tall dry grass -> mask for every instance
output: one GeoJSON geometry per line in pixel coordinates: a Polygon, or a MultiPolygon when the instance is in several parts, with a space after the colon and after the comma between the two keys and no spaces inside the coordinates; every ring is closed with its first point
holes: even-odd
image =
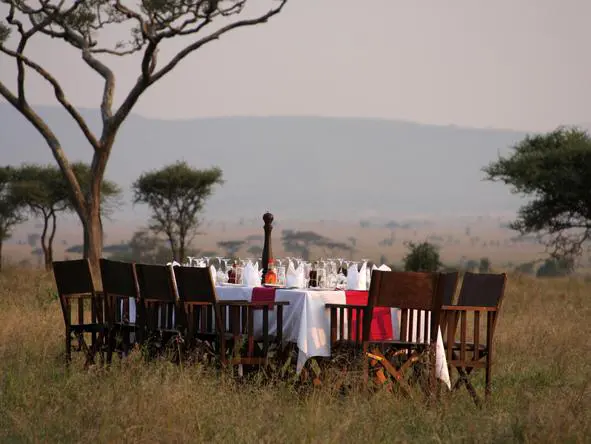
{"type": "Polygon", "coordinates": [[[35,271],[7,270],[0,274],[0,442],[239,442],[436,442],[447,441],[482,442],[589,442],[591,435],[591,312],[590,285],[576,280],[537,280],[511,276],[497,331],[494,373],[494,393],[489,405],[481,410],[476,409],[465,390],[443,395],[437,405],[429,407],[419,400],[412,402],[385,392],[369,396],[359,391],[341,397],[325,388],[298,393],[289,382],[266,384],[254,382],[238,384],[227,376],[199,366],[178,366],[162,361],[145,363],[138,354],[113,365],[109,371],[97,368],[83,371],[79,361],[67,372],[63,364],[63,322],[50,275],[35,271]]]}

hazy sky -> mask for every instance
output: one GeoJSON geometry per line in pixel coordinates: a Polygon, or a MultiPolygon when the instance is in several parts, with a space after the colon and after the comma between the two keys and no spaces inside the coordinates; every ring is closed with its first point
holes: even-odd
{"type": "MultiPolygon", "coordinates": [[[[364,0],[290,0],[281,15],[258,27],[238,30],[196,52],[171,74],[153,87],[141,100],[135,110],[138,114],[165,119],[228,115],[306,115],[378,117],[441,124],[538,130],[548,130],[558,125],[591,122],[591,0],[364,0]]],[[[73,102],[81,106],[97,107],[100,99],[98,76],[78,60],[80,56],[46,40],[32,47],[34,55],[62,80],[73,102]]],[[[118,92],[125,91],[138,75],[137,60],[113,61],[118,75],[118,92]]],[[[32,81],[29,99],[35,103],[54,104],[51,90],[40,86],[42,82],[32,81]]],[[[13,85],[14,64],[0,55],[0,79],[13,85]]],[[[249,0],[258,6],[267,0],[249,0]]],[[[172,53],[163,50],[161,60],[172,53]]]]}

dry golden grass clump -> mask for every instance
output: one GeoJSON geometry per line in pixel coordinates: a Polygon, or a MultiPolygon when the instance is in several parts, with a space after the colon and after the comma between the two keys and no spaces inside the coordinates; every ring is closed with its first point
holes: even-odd
{"type": "Polygon", "coordinates": [[[341,396],[327,387],[301,392],[289,381],[237,383],[229,377],[198,365],[175,365],[163,360],[146,363],[137,352],[122,362],[116,361],[109,371],[96,367],[84,372],[78,360],[67,373],[63,364],[63,323],[51,275],[39,271],[8,269],[0,274],[0,442],[376,442],[450,442],[589,442],[591,435],[591,285],[574,279],[539,280],[511,275],[497,331],[493,394],[490,404],[481,410],[476,408],[465,390],[443,395],[436,406],[427,406],[418,397],[415,402],[383,391],[370,396],[358,390],[341,396]]]}

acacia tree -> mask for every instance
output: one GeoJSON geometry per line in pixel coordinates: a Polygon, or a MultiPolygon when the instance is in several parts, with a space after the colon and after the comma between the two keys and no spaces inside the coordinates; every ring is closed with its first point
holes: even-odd
{"type": "Polygon", "coordinates": [[[546,245],[552,256],[559,258],[574,258],[580,254],[584,245],[591,239],[591,149],[591,138],[587,132],[577,128],[567,128],[561,127],[547,134],[529,135],[513,147],[513,153],[509,156],[500,158],[483,169],[488,180],[501,181],[511,186],[512,191],[532,199],[519,209],[517,219],[510,224],[511,228],[519,231],[523,236],[534,234],[546,245]]]}
{"type": "Polygon", "coordinates": [[[21,204],[14,196],[12,189],[13,170],[9,167],[2,167],[0,170],[0,271],[2,267],[2,250],[3,242],[11,237],[12,228],[16,225],[24,221],[24,217],[21,204]]]}
{"type": "Polygon", "coordinates": [[[437,271],[441,266],[439,248],[435,245],[428,242],[417,243],[409,242],[407,244],[408,251],[406,255],[403,259],[404,269],[406,271],[422,272],[423,271],[430,272],[437,271]]]}
{"type": "MultiPolygon", "coordinates": [[[[75,211],[75,205],[72,199],[70,189],[63,175],[55,165],[45,165],[25,164],[14,171],[12,188],[14,196],[21,204],[27,208],[32,215],[42,218],[43,227],[40,238],[46,269],[50,271],[53,261],[53,243],[57,228],[57,213],[75,211]]],[[[102,214],[108,214],[121,191],[116,184],[107,180],[103,180],[101,188],[102,214]]],[[[78,162],[71,165],[76,177],[84,191],[88,188],[90,183],[91,169],[87,164],[78,162]]]]}
{"type": "MultiPolygon", "coordinates": [[[[76,212],[82,223],[84,234],[84,253],[90,260],[93,267],[97,270],[102,248],[102,232],[100,220],[100,194],[106,166],[121,126],[143,93],[151,86],[170,72],[190,54],[234,29],[261,24],[281,12],[288,0],[268,0],[265,12],[245,17],[254,2],[247,0],[142,0],[132,3],[119,0],[100,0],[67,2],[63,0],[40,0],[36,1],[2,0],[6,14],[6,21],[0,21],[0,59],[4,67],[6,60],[14,59],[16,74],[16,87],[13,91],[4,79],[0,80],[0,95],[22,114],[45,139],[70,188],[76,212]],[[84,63],[100,77],[103,83],[100,107],[102,124],[99,132],[94,132],[66,94],[59,79],[33,59],[28,49],[30,42],[53,39],[78,51],[84,63]],[[26,79],[29,73],[36,73],[53,89],[56,99],[77,124],[92,149],[91,176],[90,187],[85,191],[78,180],[64,150],[62,143],[47,121],[42,118],[28,100],[26,79]],[[110,62],[119,57],[135,57],[139,55],[138,78],[129,90],[123,93],[121,103],[117,108],[113,104],[116,86],[116,74],[110,62]],[[158,50],[172,40],[184,39],[190,39],[182,49],[162,63],[157,58],[158,50]],[[128,40],[113,42],[112,36],[127,32],[128,40]]],[[[258,0],[258,12],[262,6],[258,0]]]]}
{"type": "Polygon", "coordinates": [[[152,214],[150,229],[157,234],[163,233],[168,240],[174,260],[182,261],[185,257],[186,248],[196,234],[200,223],[198,216],[202,209],[207,198],[212,194],[214,185],[223,183],[221,170],[216,167],[201,170],[192,168],[185,162],[178,162],[160,169],[142,174],[132,185],[134,193],[134,203],[146,204],[150,207],[152,214]]]}

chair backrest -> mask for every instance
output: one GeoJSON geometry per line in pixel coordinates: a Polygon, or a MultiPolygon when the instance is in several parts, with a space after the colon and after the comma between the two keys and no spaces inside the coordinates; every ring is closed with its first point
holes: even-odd
{"type": "Polygon", "coordinates": [[[173,277],[171,267],[164,265],[135,264],[140,297],[146,301],[155,301],[167,303],[172,303],[176,302],[173,277]]]}
{"type": "Polygon", "coordinates": [[[419,342],[434,342],[436,338],[444,292],[443,278],[441,273],[384,271],[374,270],[371,281],[368,302],[368,316],[364,316],[363,323],[363,338],[369,338],[374,307],[390,307],[400,309],[401,314],[400,331],[400,339],[404,341],[419,342]]]}
{"type": "Polygon", "coordinates": [[[188,267],[178,266],[174,268],[174,274],[179,298],[182,303],[190,303],[215,304],[217,300],[215,289],[209,268],[195,267],[188,267]]]}
{"type": "Polygon", "coordinates": [[[443,296],[443,305],[452,305],[457,288],[459,272],[448,272],[443,274],[443,285],[444,289],[443,296]]]}
{"type": "Polygon", "coordinates": [[[499,307],[503,298],[506,281],[506,274],[487,274],[466,272],[464,276],[457,305],[462,306],[489,307],[499,307]]]}
{"type": "Polygon", "coordinates": [[[394,307],[402,309],[430,310],[438,304],[441,305],[443,294],[443,289],[440,285],[440,274],[427,272],[411,272],[387,271],[373,270],[369,292],[368,305],[376,307],[394,307]],[[439,294],[440,300],[438,301],[434,300],[434,294],[439,294]]]}
{"type": "Polygon", "coordinates": [[[130,263],[105,259],[101,259],[100,262],[101,277],[103,286],[103,291],[105,295],[112,296],[134,298],[138,298],[139,294],[136,273],[134,264],[130,263]]]}
{"type": "Polygon", "coordinates": [[[95,292],[89,261],[86,259],[79,260],[59,261],[53,261],[53,272],[58,292],[60,295],[67,296],[90,294],[95,292]]]}
{"type": "Polygon", "coordinates": [[[56,261],[52,263],[54,277],[66,326],[73,325],[81,325],[86,323],[87,308],[85,305],[85,300],[90,302],[90,322],[102,322],[103,318],[102,308],[98,301],[94,285],[89,261],[85,258],[80,260],[56,261]],[[77,320],[72,321],[72,300],[77,301],[77,320]]]}

